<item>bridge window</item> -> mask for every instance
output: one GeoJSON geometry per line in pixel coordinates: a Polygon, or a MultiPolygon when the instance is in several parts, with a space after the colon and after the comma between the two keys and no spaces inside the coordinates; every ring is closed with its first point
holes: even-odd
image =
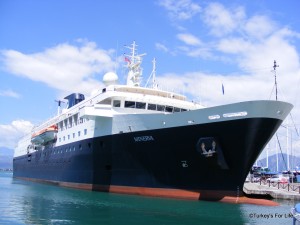
{"type": "Polygon", "coordinates": [[[174,112],[180,112],[180,108],[174,107],[174,112]]]}
{"type": "Polygon", "coordinates": [[[157,111],[165,111],[165,106],[163,105],[157,105],[157,111]]]}
{"type": "Polygon", "coordinates": [[[168,112],[172,113],[173,111],[173,107],[171,106],[166,106],[165,111],[168,112]]]}
{"type": "Polygon", "coordinates": [[[153,104],[149,103],[148,106],[148,110],[156,110],[156,104],[153,104]]]}
{"type": "MultiPolygon", "coordinates": [[[[102,101],[97,103],[97,104],[110,105],[111,105],[111,98],[109,98],[102,100],[102,101]]],[[[92,101],[91,102],[92,104],[92,101]]]]}
{"type": "Polygon", "coordinates": [[[146,107],[146,103],[140,102],[136,102],[136,108],[141,109],[145,109],[146,107]]]}
{"type": "Polygon", "coordinates": [[[113,103],[113,107],[120,107],[121,105],[121,101],[119,100],[114,100],[113,103]]]}
{"type": "Polygon", "coordinates": [[[125,108],[135,108],[135,102],[131,101],[125,101],[125,108]]]}

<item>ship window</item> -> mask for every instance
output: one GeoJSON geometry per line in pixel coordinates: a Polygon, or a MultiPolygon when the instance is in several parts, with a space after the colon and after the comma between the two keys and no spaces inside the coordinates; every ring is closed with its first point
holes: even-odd
{"type": "Polygon", "coordinates": [[[78,121],[78,114],[75,114],[74,117],[74,125],[77,125],[78,121]]]}
{"type": "Polygon", "coordinates": [[[64,122],[64,127],[67,127],[67,119],[65,119],[64,122]]]}
{"type": "Polygon", "coordinates": [[[108,99],[105,99],[102,101],[96,104],[110,105],[111,105],[111,98],[106,98],[108,99]]]}
{"type": "Polygon", "coordinates": [[[119,100],[114,100],[113,103],[113,107],[120,107],[121,105],[121,101],[119,100]]]}
{"type": "Polygon", "coordinates": [[[63,138],[63,141],[65,141],[65,135],[63,138]]]}
{"type": "Polygon", "coordinates": [[[174,107],[174,112],[180,112],[180,108],[174,107]]]}
{"type": "Polygon", "coordinates": [[[70,139],[70,135],[68,135],[68,141],[70,139]]]}
{"type": "Polygon", "coordinates": [[[59,126],[60,130],[63,130],[63,121],[61,121],[60,123],[59,121],[59,126]]]}
{"type": "Polygon", "coordinates": [[[75,138],[75,133],[73,133],[73,138],[75,138]]]}
{"type": "Polygon", "coordinates": [[[165,111],[168,112],[173,112],[173,107],[171,106],[166,106],[165,111]]]}
{"type": "Polygon", "coordinates": [[[80,137],[80,131],[78,131],[78,137],[80,137]]]}
{"type": "Polygon", "coordinates": [[[84,135],[87,135],[87,129],[84,129],[84,135]]]}
{"type": "Polygon", "coordinates": [[[181,109],[181,112],[187,111],[187,109],[181,109]]]}
{"type": "Polygon", "coordinates": [[[135,102],[131,101],[125,101],[125,108],[135,108],[135,102]]]}
{"type": "Polygon", "coordinates": [[[72,126],[72,117],[69,117],[69,126],[67,127],[71,128],[72,126]]]}
{"type": "Polygon", "coordinates": [[[145,109],[146,107],[146,103],[140,102],[136,102],[136,108],[141,109],[145,109]]]}
{"type": "Polygon", "coordinates": [[[156,110],[156,104],[150,104],[149,102],[148,106],[148,110],[156,110]]]}
{"type": "Polygon", "coordinates": [[[79,148],[79,150],[82,150],[82,145],[80,143],[79,148]]]}
{"type": "Polygon", "coordinates": [[[165,106],[161,105],[157,105],[157,111],[164,111],[165,110],[165,106]]]}
{"type": "Polygon", "coordinates": [[[59,142],[61,142],[61,138],[59,138],[59,142]]]}

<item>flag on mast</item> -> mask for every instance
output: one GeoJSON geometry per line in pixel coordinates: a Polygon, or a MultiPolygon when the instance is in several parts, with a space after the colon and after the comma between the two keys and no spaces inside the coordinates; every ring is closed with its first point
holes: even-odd
{"type": "Polygon", "coordinates": [[[126,56],[125,58],[125,62],[131,63],[130,58],[129,60],[126,56]]]}

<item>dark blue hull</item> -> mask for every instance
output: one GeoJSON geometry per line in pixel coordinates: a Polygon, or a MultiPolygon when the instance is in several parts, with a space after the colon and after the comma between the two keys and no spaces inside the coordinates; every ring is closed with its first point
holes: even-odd
{"type": "Polygon", "coordinates": [[[262,118],[252,118],[205,124],[153,130],[138,132],[132,132],[90,139],[58,147],[48,145],[44,150],[14,158],[14,177],[60,184],[66,186],[70,186],[95,190],[143,194],[143,190],[151,189],[156,191],[167,190],[182,190],[200,193],[208,192],[219,193],[218,198],[222,197],[223,193],[230,193],[234,195],[241,195],[244,181],[251,167],[282,121],[274,119],[262,118]],[[204,145],[206,150],[212,150],[210,154],[204,154],[204,145]]]}

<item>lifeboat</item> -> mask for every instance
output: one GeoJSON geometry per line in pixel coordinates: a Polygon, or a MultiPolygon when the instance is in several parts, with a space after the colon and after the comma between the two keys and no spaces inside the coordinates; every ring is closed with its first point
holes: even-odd
{"type": "Polygon", "coordinates": [[[44,144],[49,142],[52,141],[56,140],[56,136],[58,129],[57,125],[53,125],[49,127],[41,130],[32,134],[31,141],[32,143],[37,144],[44,144]]]}

